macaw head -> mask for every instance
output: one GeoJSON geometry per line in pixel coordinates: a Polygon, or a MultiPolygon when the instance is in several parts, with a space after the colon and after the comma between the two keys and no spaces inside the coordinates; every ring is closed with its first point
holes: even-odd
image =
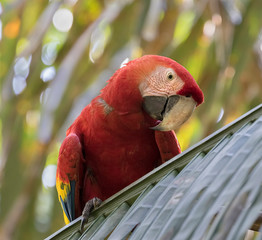
{"type": "Polygon", "coordinates": [[[159,121],[159,124],[152,129],[163,131],[168,131],[180,127],[191,115],[196,107],[203,102],[204,98],[203,94],[199,87],[189,72],[181,65],[169,58],[156,56],[145,56],[154,62],[155,67],[145,78],[145,80],[140,83],[139,87],[143,100],[143,109],[153,118],[159,121]]]}
{"type": "Polygon", "coordinates": [[[107,98],[111,106],[124,114],[126,112],[131,112],[142,111],[154,120],[154,124],[151,128],[155,130],[164,131],[174,130],[180,127],[191,115],[196,107],[204,101],[204,97],[202,92],[196,82],[188,71],[182,66],[175,61],[169,58],[155,55],[146,55],[142,57],[129,62],[126,66],[120,69],[109,81],[110,85],[107,90],[107,98]]]}

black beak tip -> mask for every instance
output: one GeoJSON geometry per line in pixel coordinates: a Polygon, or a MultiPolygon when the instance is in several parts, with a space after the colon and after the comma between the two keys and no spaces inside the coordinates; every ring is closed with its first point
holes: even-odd
{"type": "Polygon", "coordinates": [[[147,96],[143,97],[143,109],[153,118],[157,120],[162,121],[164,118],[165,114],[169,112],[173,107],[179,101],[180,97],[179,95],[173,95],[169,97],[165,96],[147,96]]]}
{"type": "Polygon", "coordinates": [[[163,96],[146,96],[144,97],[143,98],[143,106],[142,106],[145,111],[146,112],[153,118],[157,120],[163,121],[163,115],[164,111],[163,110],[166,103],[167,97],[163,96]]]}

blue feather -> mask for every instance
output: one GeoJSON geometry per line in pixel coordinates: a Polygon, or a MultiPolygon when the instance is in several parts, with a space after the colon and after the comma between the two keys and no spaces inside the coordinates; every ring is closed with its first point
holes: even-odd
{"type": "Polygon", "coordinates": [[[62,204],[63,208],[64,211],[66,215],[70,222],[74,220],[75,218],[75,181],[70,181],[70,186],[71,190],[69,191],[65,200],[66,201],[63,201],[61,196],[60,195],[60,200],[62,204]]]}

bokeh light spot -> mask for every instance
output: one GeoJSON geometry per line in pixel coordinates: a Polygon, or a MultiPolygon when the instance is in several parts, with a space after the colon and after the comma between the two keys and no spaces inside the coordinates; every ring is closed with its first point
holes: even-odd
{"type": "Polygon", "coordinates": [[[56,72],[56,70],[54,66],[53,66],[46,68],[42,70],[40,77],[43,81],[43,82],[47,82],[53,80],[55,76],[56,72]]]}
{"type": "Polygon", "coordinates": [[[17,55],[21,54],[24,49],[28,46],[29,42],[26,38],[22,38],[18,40],[16,47],[16,53],[17,55]]]}
{"type": "Polygon", "coordinates": [[[219,115],[217,119],[217,123],[221,121],[224,115],[224,110],[225,109],[221,108],[219,115]]]}
{"type": "Polygon", "coordinates": [[[109,39],[110,39],[111,33],[111,29],[109,25],[105,22],[102,22],[98,28],[94,30],[94,31],[91,36],[91,39],[89,57],[90,59],[93,63],[101,57],[103,53],[109,39]]]}
{"type": "Polygon", "coordinates": [[[15,65],[14,64],[14,69],[15,75],[20,76],[26,78],[27,78],[29,74],[29,70],[31,61],[31,55],[28,59],[24,58],[25,57],[19,58],[17,59],[15,65]]]}
{"type": "Polygon", "coordinates": [[[14,67],[14,77],[12,82],[13,90],[16,95],[18,95],[23,92],[23,91],[26,87],[27,86],[26,79],[28,77],[30,69],[31,59],[32,61],[32,56],[29,56],[29,58],[21,57],[22,58],[17,58],[14,67]]]}
{"type": "Polygon", "coordinates": [[[212,17],[212,22],[217,26],[221,25],[222,23],[222,19],[221,15],[217,14],[214,14],[212,17]]]}
{"type": "Polygon", "coordinates": [[[212,38],[215,32],[216,27],[215,24],[211,21],[207,21],[204,25],[203,31],[204,35],[210,38],[212,38]]]}
{"type": "Polygon", "coordinates": [[[12,21],[8,22],[4,28],[4,36],[10,39],[16,38],[18,35],[20,27],[20,19],[17,18],[12,21]]]}
{"type": "Polygon", "coordinates": [[[72,26],[73,22],[73,15],[71,11],[67,9],[60,9],[58,10],[57,10],[53,17],[53,23],[55,27],[58,31],[64,32],[68,32],[72,26]]]}
{"type": "Polygon", "coordinates": [[[59,42],[55,41],[57,42],[51,42],[44,45],[42,49],[42,54],[41,58],[42,62],[46,65],[52,65],[54,62],[57,56],[57,47],[59,43],[59,42]]]}
{"type": "Polygon", "coordinates": [[[13,85],[13,90],[16,95],[18,95],[23,92],[23,91],[26,87],[27,85],[25,77],[20,76],[16,76],[13,78],[12,87],[13,85]]]}
{"type": "Polygon", "coordinates": [[[234,67],[230,66],[227,66],[224,73],[226,74],[224,75],[228,78],[233,78],[235,74],[235,70],[234,67]]]}
{"type": "Polygon", "coordinates": [[[57,166],[52,164],[53,165],[49,165],[46,167],[45,168],[42,174],[42,182],[45,188],[50,188],[55,186],[56,180],[56,172],[57,166]]]}
{"type": "Polygon", "coordinates": [[[51,89],[49,88],[48,88],[42,92],[40,96],[40,103],[42,104],[46,104],[48,98],[50,94],[51,89]]]}
{"type": "Polygon", "coordinates": [[[28,110],[30,111],[27,111],[26,116],[26,123],[31,127],[35,128],[39,125],[40,119],[40,115],[39,111],[32,110],[28,110]]]}

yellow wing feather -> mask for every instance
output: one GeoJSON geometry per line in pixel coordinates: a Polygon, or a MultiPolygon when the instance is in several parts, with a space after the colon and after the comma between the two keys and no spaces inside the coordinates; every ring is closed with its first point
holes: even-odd
{"type": "Polygon", "coordinates": [[[58,194],[58,198],[60,203],[62,207],[63,212],[64,220],[66,224],[70,223],[70,221],[67,216],[64,210],[64,207],[61,201],[61,199],[64,201],[66,201],[68,195],[71,190],[71,188],[70,183],[64,183],[61,179],[60,180],[58,176],[56,179],[56,186],[58,194]]]}

